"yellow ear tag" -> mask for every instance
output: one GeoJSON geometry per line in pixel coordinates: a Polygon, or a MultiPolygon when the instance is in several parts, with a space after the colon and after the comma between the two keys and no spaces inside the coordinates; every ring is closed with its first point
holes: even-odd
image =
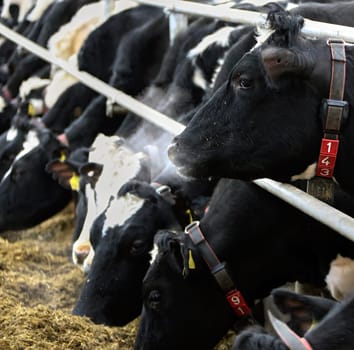
{"type": "Polygon", "coordinates": [[[191,224],[194,220],[193,219],[192,213],[190,209],[188,209],[187,208],[186,213],[189,217],[189,220],[191,224]]]}
{"type": "Polygon", "coordinates": [[[60,156],[60,161],[63,162],[66,160],[66,155],[64,150],[62,150],[60,156]]]}
{"type": "Polygon", "coordinates": [[[79,175],[75,174],[70,178],[70,180],[69,181],[71,189],[74,191],[78,191],[79,189],[79,182],[80,178],[79,175]]]}
{"type": "Polygon", "coordinates": [[[189,248],[188,255],[189,253],[188,264],[189,269],[194,269],[196,268],[194,260],[192,256],[192,252],[189,248]]]}
{"type": "Polygon", "coordinates": [[[35,116],[35,109],[33,105],[31,104],[33,103],[29,103],[28,106],[28,111],[27,111],[29,116],[35,116]]]}
{"type": "Polygon", "coordinates": [[[315,328],[318,322],[315,320],[313,320],[310,327],[309,327],[308,331],[314,330],[312,329],[315,328]]]}

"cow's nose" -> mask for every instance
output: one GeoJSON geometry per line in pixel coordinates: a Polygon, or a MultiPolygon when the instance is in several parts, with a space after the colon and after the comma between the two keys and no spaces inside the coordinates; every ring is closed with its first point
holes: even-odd
{"type": "Polygon", "coordinates": [[[72,253],[72,257],[74,264],[81,266],[89,254],[91,249],[91,244],[88,242],[75,242],[73,246],[72,253]]]}

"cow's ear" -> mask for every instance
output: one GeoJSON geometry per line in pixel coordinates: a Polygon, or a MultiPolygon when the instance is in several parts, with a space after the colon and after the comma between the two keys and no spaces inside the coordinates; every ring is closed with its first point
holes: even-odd
{"type": "Polygon", "coordinates": [[[57,158],[64,160],[68,157],[69,153],[69,151],[68,147],[64,146],[50,130],[44,127],[43,126],[41,130],[40,127],[36,127],[40,140],[40,145],[41,147],[47,155],[47,156],[49,160],[53,160],[57,158]]]}
{"type": "Polygon", "coordinates": [[[157,198],[158,194],[156,193],[154,188],[148,183],[144,181],[133,179],[134,180],[130,180],[122,186],[118,192],[118,196],[123,196],[127,194],[128,192],[137,196],[143,199],[149,200],[149,201],[153,202],[157,202],[157,198]]]}
{"type": "Polygon", "coordinates": [[[84,177],[89,184],[93,187],[95,186],[101,174],[103,169],[103,165],[97,163],[91,162],[90,162],[81,166],[79,170],[80,175],[84,177]]]}
{"type": "Polygon", "coordinates": [[[287,48],[273,47],[268,47],[261,51],[261,58],[265,70],[269,79],[274,82],[285,75],[293,75],[305,77],[310,77],[315,65],[315,61],[311,54],[306,51],[295,51],[287,48]]]}
{"type": "Polygon", "coordinates": [[[79,191],[79,177],[77,172],[75,168],[70,164],[59,159],[54,160],[49,162],[46,166],[46,171],[52,174],[52,177],[57,180],[60,185],[67,189],[71,189],[75,191],[79,191]]]}
{"type": "Polygon", "coordinates": [[[287,325],[298,334],[303,336],[313,324],[323,318],[336,302],[327,298],[305,295],[293,292],[284,288],[279,288],[272,291],[272,295],[274,303],[283,314],[287,314],[290,316],[290,320],[287,325]]]}
{"type": "Polygon", "coordinates": [[[156,234],[155,239],[159,252],[162,252],[166,256],[169,266],[178,274],[184,275],[184,262],[183,251],[181,245],[181,238],[182,232],[178,233],[173,231],[163,230],[165,231],[160,231],[156,234]]]}

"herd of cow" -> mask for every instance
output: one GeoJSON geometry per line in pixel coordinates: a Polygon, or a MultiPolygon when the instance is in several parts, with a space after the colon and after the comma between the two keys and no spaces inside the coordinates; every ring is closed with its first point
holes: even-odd
{"type": "Polygon", "coordinates": [[[88,275],[72,314],[87,316],[94,322],[121,327],[140,315],[135,350],[212,349],[232,327],[238,332],[232,350],[278,349],[353,350],[354,343],[354,243],[260,188],[249,180],[266,177],[305,188],[308,180],[318,175],[318,167],[335,157],[335,166],[331,173],[334,188],[333,207],[354,217],[354,151],[353,93],[354,49],[352,44],[334,40],[306,37],[300,32],[305,18],[354,27],[354,1],[287,2],[281,1],[262,4],[237,0],[214,5],[267,13],[267,29],[189,15],[188,26],[170,42],[168,12],[156,7],[140,5],[129,0],[117,0],[108,20],[101,16],[105,0],[2,0],[1,22],[76,66],[185,125],[184,131],[175,137],[90,89],[67,74],[4,38],[0,45],[0,232],[32,227],[60,211],[73,199],[76,205],[76,221],[73,235],[72,260],[88,275]],[[327,297],[303,295],[280,287],[295,281],[323,289],[327,297]],[[270,295],[287,322],[263,311],[262,300],[270,295]],[[336,120],[324,122],[323,105],[336,120]],[[265,332],[265,318],[271,321],[273,333],[265,332]],[[329,148],[334,145],[339,149],[334,156],[329,148]],[[321,151],[327,144],[328,154],[321,151]]]}

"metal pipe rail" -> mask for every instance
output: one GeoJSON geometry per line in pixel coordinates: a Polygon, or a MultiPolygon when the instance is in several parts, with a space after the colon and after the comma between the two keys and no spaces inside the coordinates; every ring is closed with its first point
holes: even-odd
{"type": "Polygon", "coordinates": [[[65,60],[58,58],[53,55],[46,49],[31,41],[0,23],[0,34],[22,47],[38,56],[44,60],[61,68],[79,80],[92,89],[109,98],[142,117],[151,122],[154,123],[172,134],[179,134],[184,128],[184,126],[170,118],[167,117],[157,111],[116,89],[84,71],[79,71],[65,60]]]}
{"type": "MultiPolygon", "coordinates": [[[[46,49],[31,41],[8,28],[0,23],[0,34],[50,63],[56,65],[75,77],[90,88],[109,98],[143,118],[162,128],[173,135],[177,135],[183,131],[185,126],[177,122],[142,103],[121,91],[117,90],[93,76],[85,72],[79,71],[74,67],[65,61],[54,56],[46,49]]],[[[322,202],[289,184],[281,184],[275,181],[268,179],[261,179],[254,181],[254,183],[294,206],[315,219],[332,228],[344,236],[354,241],[354,218],[347,215],[322,202]]]]}
{"type": "MultiPolygon", "coordinates": [[[[266,24],[266,14],[261,14],[257,12],[227,8],[227,10],[221,5],[219,6],[195,3],[190,1],[176,0],[134,0],[138,3],[164,8],[172,12],[177,12],[185,14],[194,15],[212,18],[234,23],[243,24],[251,24],[263,26],[266,24]]],[[[354,42],[354,28],[352,27],[331,24],[305,19],[302,31],[303,34],[314,37],[329,38],[340,38],[348,42],[354,42]]]]}

